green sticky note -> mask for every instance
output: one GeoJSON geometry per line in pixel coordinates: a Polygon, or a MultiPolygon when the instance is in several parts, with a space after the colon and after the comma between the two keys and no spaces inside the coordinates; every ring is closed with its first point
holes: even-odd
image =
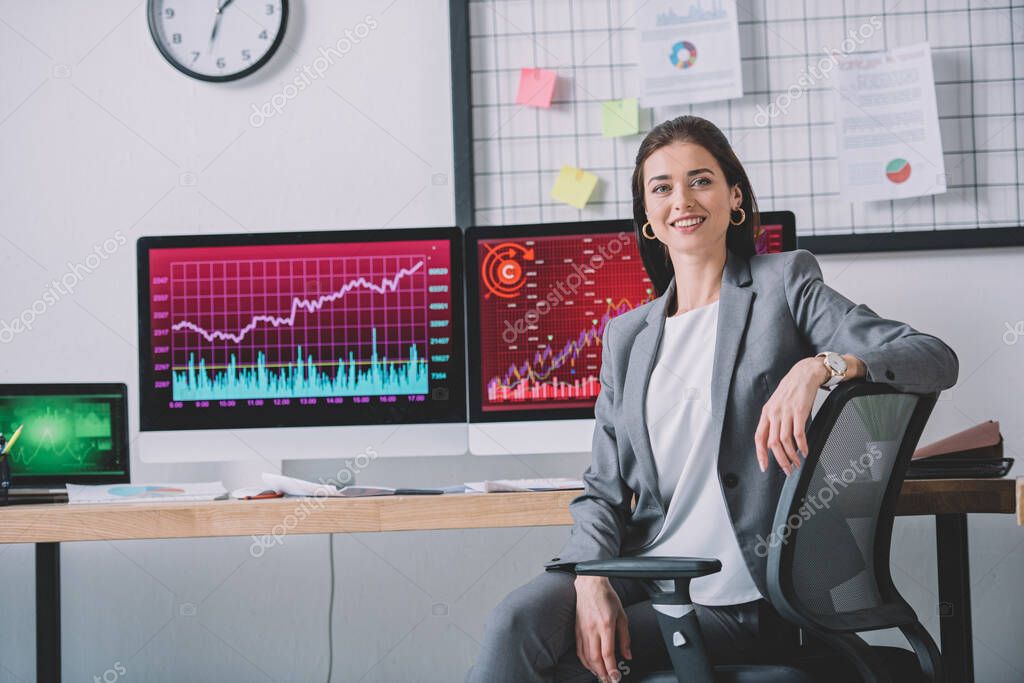
{"type": "Polygon", "coordinates": [[[560,173],[551,191],[551,197],[579,209],[583,209],[589,200],[598,182],[597,176],[575,167],[566,165],[561,168],[560,173]]]}
{"type": "Polygon", "coordinates": [[[639,107],[637,98],[630,98],[626,99],[606,101],[602,103],[602,131],[604,137],[615,137],[635,135],[640,132],[639,107]]]}

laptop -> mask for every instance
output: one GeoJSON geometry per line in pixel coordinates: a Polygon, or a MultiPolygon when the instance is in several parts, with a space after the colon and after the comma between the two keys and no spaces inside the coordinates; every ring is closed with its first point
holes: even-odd
{"type": "MultiPolygon", "coordinates": [[[[103,484],[130,482],[127,407],[127,389],[124,383],[61,383],[57,384],[0,384],[0,434],[11,444],[7,450],[11,479],[8,497],[10,503],[67,501],[66,484],[103,484]]],[[[0,504],[4,497],[0,491],[0,504]]]]}

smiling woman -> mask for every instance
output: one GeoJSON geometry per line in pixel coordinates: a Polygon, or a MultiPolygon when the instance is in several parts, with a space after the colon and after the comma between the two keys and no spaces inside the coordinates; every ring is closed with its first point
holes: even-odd
{"type": "Polygon", "coordinates": [[[692,581],[688,590],[712,665],[786,659],[782,649],[793,643],[792,630],[767,600],[767,562],[754,540],[769,532],[782,487],[809,450],[805,431],[817,391],[860,376],[910,392],[931,393],[952,386],[957,377],[958,358],[942,341],[855,304],[825,284],[815,258],[808,251],[755,255],[754,238],[760,223],[755,196],[746,173],[721,130],[702,118],[685,116],[655,126],[640,145],[632,181],[634,220],[643,261],[659,298],[612,319],[605,327],[591,464],[583,475],[586,490],[569,505],[575,524],[567,542],[543,574],[510,594],[491,614],[479,660],[467,681],[552,681],[619,680],[628,672],[667,668],[668,654],[659,633],[648,585],[637,579],[574,576],[576,563],[619,557],[697,557],[718,559],[720,570],[692,581]]]}

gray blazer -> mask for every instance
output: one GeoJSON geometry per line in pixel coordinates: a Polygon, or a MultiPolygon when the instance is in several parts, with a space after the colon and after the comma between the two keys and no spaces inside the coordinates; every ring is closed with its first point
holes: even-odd
{"type": "MultiPolygon", "coordinates": [[[[732,526],[752,576],[762,595],[766,595],[766,560],[754,551],[759,540],[768,538],[785,475],[773,460],[764,474],[757,464],[754,435],[762,408],[782,378],[800,360],[825,350],[858,356],[866,365],[867,379],[915,393],[931,393],[953,386],[958,374],[958,358],[946,344],[903,323],[881,318],[866,306],[856,305],[823,283],[819,266],[811,252],[800,250],[781,254],[754,256],[748,260],[729,253],[722,277],[711,395],[713,436],[720,444],[717,467],[732,526]]],[[[591,464],[583,475],[585,491],[569,505],[575,524],[560,554],[545,566],[550,570],[565,570],[582,561],[631,555],[653,542],[665,520],[666,509],[659,497],[655,464],[644,415],[647,388],[663,331],[667,307],[675,296],[675,281],[661,297],[611,320],[604,330],[600,393],[596,402],[591,464]]]]}

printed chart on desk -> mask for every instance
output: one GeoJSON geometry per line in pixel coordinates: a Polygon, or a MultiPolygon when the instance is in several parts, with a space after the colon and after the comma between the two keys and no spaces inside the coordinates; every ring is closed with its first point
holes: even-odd
{"type": "MultiPolygon", "coordinates": [[[[987,230],[1024,224],[1024,8],[1016,2],[968,3],[939,0],[869,1],[852,3],[739,1],[737,5],[744,97],[716,102],[642,109],[640,136],[603,137],[602,102],[639,96],[641,76],[636,31],[637,2],[629,0],[475,0],[468,4],[473,138],[475,219],[480,226],[631,217],[630,174],[642,134],[654,124],[688,112],[710,119],[726,133],[747,170],[763,210],[792,210],[801,237],[822,237],[958,229],[987,230]],[[877,51],[923,42],[931,45],[947,192],[901,200],[853,203],[840,200],[835,123],[837,115],[830,79],[803,78],[834,50],[877,51]],[[583,211],[552,200],[549,193],[563,165],[572,165],[599,176],[599,184],[583,211]],[[558,74],[551,108],[527,107],[514,103],[522,67],[548,68],[558,74]]],[[[716,2],[651,0],[680,17],[703,14],[716,2]]]]}
{"type": "MultiPolygon", "coordinates": [[[[412,242],[289,244],[154,249],[150,254],[151,337],[154,387],[172,409],[236,412],[240,406],[261,409],[330,404],[346,405],[426,399],[435,385],[446,383],[451,339],[450,252],[446,240],[412,242]]],[[[339,420],[356,419],[348,409],[337,413],[339,420]]]]}

